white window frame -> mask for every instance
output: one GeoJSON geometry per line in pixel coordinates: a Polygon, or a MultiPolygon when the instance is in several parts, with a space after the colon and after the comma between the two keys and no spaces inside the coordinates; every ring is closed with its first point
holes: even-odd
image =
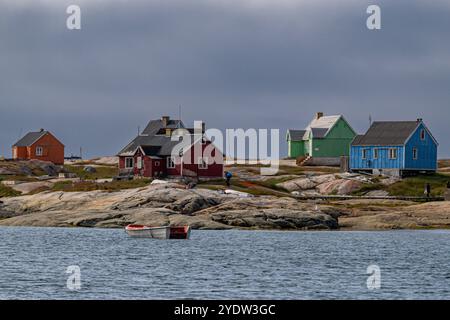
{"type": "Polygon", "coordinates": [[[143,159],[140,155],[139,157],[138,155],[136,163],[136,168],[139,169],[143,169],[143,159]]]}
{"type": "Polygon", "coordinates": [[[425,129],[421,129],[420,136],[421,141],[427,140],[426,139],[426,133],[425,129]]]}
{"type": "Polygon", "coordinates": [[[204,170],[208,169],[208,158],[206,157],[199,157],[198,160],[198,168],[202,170],[204,170]]]}
{"type": "Polygon", "coordinates": [[[133,169],[134,167],[134,157],[126,157],[125,160],[125,169],[133,169]],[[131,160],[131,166],[128,166],[128,161],[131,160]]]}
{"type": "Polygon", "coordinates": [[[379,150],[378,148],[374,148],[373,151],[374,151],[373,154],[373,158],[375,159],[379,159],[379,150]]]}
{"type": "Polygon", "coordinates": [[[38,156],[43,156],[43,147],[41,146],[37,146],[35,152],[37,157],[38,156]]]}
{"type": "Polygon", "coordinates": [[[169,169],[173,169],[176,168],[175,162],[175,158],[173,157],[168,157],[166,158],[167,163],[166,167],[169,169]]]}
{"type": "Polygon", "coordinates": [[[414,147],[413,150],[413,160],[418,160],[418,152],[419,152],[417,147],[414,147]]]}
{"type": "Polygon", "coordinates": [[[364,160],[369,158],[369,155],[370,149],[366,148],[363,148],[362,151],[362,159],[364,159],[364,160]]]}
{"type": "Polygon", "coordinates": [[[389,151],[389,159],[392,160],[396,160],[398,157],[398,149],[394,148],[390,148],[389,151]]]}

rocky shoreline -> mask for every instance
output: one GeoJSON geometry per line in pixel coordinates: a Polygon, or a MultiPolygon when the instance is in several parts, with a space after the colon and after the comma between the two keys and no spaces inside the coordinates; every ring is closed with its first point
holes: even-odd
{"type": "Polygon", "coordinates": [[[45,192],[37,194],[2,199],[0,206],[0,226],[80,227],[120,228],[132,223],[151,225],[189,225],[194,229],[206,229],[219,230],[236,228],[243,229],[300,230],[368,230],[450,228],[450,202],[442,202],[419,204],[402,201],[374,201],[354,200],[326,203],[301,201],[288,197],[263,196],[243,197],[237,194],[224,194],[217,191],[199,188],[187,189],[181,184],[169,183],[115,192],[96,191],[86,192],[45,192]]]}
{"type": "Polygon", "coordinates": [[[86,227],[121,227],[132,223],[152,225],[174,225],[187,224],[196,229],[221,229],[240,228],[263,229],[324,229],[328,230],[337,229],[339,212],[330,207],[324,206],[317,208],[312,204],[299,202],[291,198],[280,198],[268,196],[256,197],[241,197],[237,195],[229,195],[206,189],[186,189],[183,185],[171,184],[153,185],[143,188],[112,192],[95,191],[89,192],[47,192],[31,195],[4,199],[0,209],[0,225],[7,226],[86,227]]]}

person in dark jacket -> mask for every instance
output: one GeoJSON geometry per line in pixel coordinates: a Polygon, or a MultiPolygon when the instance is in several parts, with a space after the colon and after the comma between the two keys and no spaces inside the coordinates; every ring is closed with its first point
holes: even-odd
{"type": "Polygon", "coordinates": [[[430,183],[427,183],[425,187],[425,193],[427,198],[429,198],[431,194],[431,187],[430,183]]]}
{"type": "Polygon", "coordinates": [[[231,184],[232,173],[227,171],[225,173],[226,184],[229,188],[231,184]]]}

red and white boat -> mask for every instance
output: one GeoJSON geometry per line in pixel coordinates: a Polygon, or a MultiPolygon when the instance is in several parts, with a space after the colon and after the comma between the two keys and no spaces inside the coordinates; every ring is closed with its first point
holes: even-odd
{"type": "Polygon", "coordinates": [[[172,227],[168,226],[156,227],[141,225],[128,225],[125,229],[128,235],[132,237],[141,238],[167,239],[189,239],[190,235],[190,230],[191,230],[189,226],[178,226],[172,227]]]}

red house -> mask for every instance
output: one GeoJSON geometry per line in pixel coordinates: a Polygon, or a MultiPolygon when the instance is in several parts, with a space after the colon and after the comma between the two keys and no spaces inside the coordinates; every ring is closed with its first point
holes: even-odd
{"type": "Polygon", "coordinates": [[[32,159],[52,162],[57,165],[64,165],[64,150],[65,146],[52,134],[48,131],[42,129],[37,132],[29,132],[12,146],[13,159],[18,160],[32,160],[32,159]]]}
{"type": "Polygon", "coordinates": [[[212,178],[219,178],[223,177],[223,153],[206,138],[204,126],[200,129],[185,128],[181,120],[173,120],[166,116],[159,119],[150,121],[144,131],[135,138],[124,148],[119,153],[119,170],[121,175],[130,175],[146,177],[190,177],[203,179],[212,178]],[[180,148],[181,141],[184,145],[180,148]]]}

